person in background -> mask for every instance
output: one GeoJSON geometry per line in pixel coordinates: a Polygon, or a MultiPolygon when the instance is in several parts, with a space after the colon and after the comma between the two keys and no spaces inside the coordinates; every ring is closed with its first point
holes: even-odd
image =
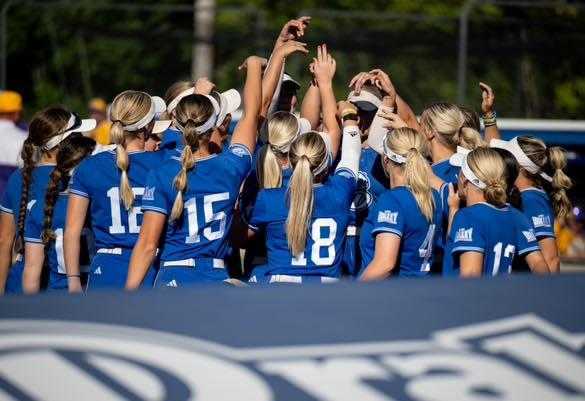
{"type": "Polygon", "coordinates": [[[19,155],[28,132],[21,129],[17,124],[21,120],[22,112],[22,98],[17,92],[9,91],[0,91],[0,140],[2,144],[0,148],[0,193],[4,193],[9,177],[16,169],[21,159],[19,155]]]}
{"type": "Polygon", "coordinates": [[[585,211],[580,207],[575,206],[566,220],[566,224],[561,227],[557,230],[557,242],[559,247],[559,251],[562,256],[570,258],[585,258],[585,211]]]}
{"type": "Polygon", "coordinates": [[[92,98],[88,104],[89,114],[89,118],[97,120],[97,127],[90,135],[99,145],[109,145],[111,142],[110,135],[110,131],[112,123],[107,119],[107,105],[106,101],[100,98],[92,98]]]}

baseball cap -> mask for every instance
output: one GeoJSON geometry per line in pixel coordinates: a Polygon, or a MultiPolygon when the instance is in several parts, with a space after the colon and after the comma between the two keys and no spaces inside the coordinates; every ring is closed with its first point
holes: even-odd
{"type": "Polygon", "coordinates": [[[377,110],[382,103],[381,99],[369,91],[365,88],[363,88],[358,95],[355,91],[351,91],[348,96],[347,100],[355,105],[359,109],[365,111],[373,111],[377,110]]]}
{"type": "Polygon", "coordinates": [[[530,173],[539,175],[547,181],[552,183],[552,177],[542,171],[540,167],[533,162],[524,152],[518,142],[518,137],[515,137],[509,141],[498,139],[492,139],[490,142],[490,147],[494,148],[498,148],[506,150],[512,154],[515,158],[520,166],[530,173]]]}
{"type": "Polygon", "coordinates": [[[89,110],[93,110],[105,113],[107,109],[107,104],[105,100],[101,98],[94,98],[89,101],[88,106],[89,110]]]}
{"type": "Polygon", "coordinates": [[[0,112],[7,113],[13,112],[17,112],[22,110],[22,96],[18,93],[14,91],[0,91],[0,112]]]}

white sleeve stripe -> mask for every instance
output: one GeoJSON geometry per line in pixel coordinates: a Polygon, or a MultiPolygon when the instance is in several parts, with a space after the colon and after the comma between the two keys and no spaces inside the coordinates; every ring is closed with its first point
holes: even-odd
{"type": "Polygon", "coordinates": [[[540,251],[540,247],[538,246],[532,246],[534,247],[530,247],[522,249],[517,253],[520,255],[524,255],[522,254],[530,253],[536,251],[540,251]]]}
{"type": "Polygon", "coordinates": [[[555,237],[555,236],[554,232],[550,231],[538,231],[540,232],[535,232],[535,236],[544,236],[548,237],[550,236],[555,237]]]}
{"type": "Polygon", "coordinates": [[[86,193],[85,192],[73,189],[70,188],[69,191],[70,194],[72,194],[80,196],[85,198],[89,198],[89,195],[86,193]]]}
{"type": "Polygon", "coordinates": [[[0,211],[4,212],[5,213],[12,214],[14,213],[13,210],[0,205],[0,211]]]}
{"type": "Polygon", "coordinates": [[[382,227],[378,227],[378,228],[373,229],[371,233],[373,234],[382,233],[392,233],[397,235],[400,237],[402,237],[403,233],[399,230],[395,229],[382,227]]]}
{"type": "Polygon", "coordinates": [[[354,172],[348,168],[346,167],[340,166],[336,168],[335,173],[336,175],[341,172],[346,172],[350,174],[352,178],[356,180],[356,182],[358,178],[354,172]]]}
{"type": "Polygon", "coordinates": [[[169,212],[165,209],[153,206],[145,206],[144,204],[141,208],[143,212],[146,211],[151,211],[156,212],[167,215],[168,213],[169,212]]]}
{"type": "Polygon", "coordinates": [[[42,244],[44,242],[40,239],[28,237],[24,237],[24,241],[26,242],[33,243],[38,243],[42,244]]]}
{"type": "Polygon", "coordinates": [[[464,251],[474,251],[482,253],[486,252],[485,251],[485,249],[478,247],[473,247],[459,246],[461,247],[456,247],[452,249],[451,253],[454,253],[464,251]]]}

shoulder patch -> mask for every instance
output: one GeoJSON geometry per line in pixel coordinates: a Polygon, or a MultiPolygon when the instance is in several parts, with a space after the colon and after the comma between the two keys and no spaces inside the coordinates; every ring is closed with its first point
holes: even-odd
{"type": "Polygon", "coordinates": [[[533,230],[531,229],[528,231],[522,231],[522,233],[528,242],[533,242],[537,241],[537,239],[533,230]]]}
{"type": "Polygon", "coordinates": [[[535,228],[546,227],[551,227],[551,221],[550,216],[542,214],[536,216],[532,216],[532,221],[535,228]]]}
{"type": "Polygon", "coordinates": [[[248,149],[243,146],[239,145],[232,145],[230,148],[230,152],[240,157],[250,156],[248,149]]]}
{"type": "Polygon", "coordinates": [[[397,224],[398,212],[392,212],[388,210],[384,211],[382,211],[378,212],[378,215],[377,222],[380,223],[397,224]]]}
{"type": "Polygon", "coordinates": [[[457,232],[455,238],[455,242],[472,242],[473,240],[473,228],[467,228],[469,229],[464,228],[460,228],[457,232]]]}
{"type": "Polygon", "coordinates": [[[153,187],[146,187],[144,191],[143,200],[152,201],[154,200],[155,189],[157,188],[153,187]]]}

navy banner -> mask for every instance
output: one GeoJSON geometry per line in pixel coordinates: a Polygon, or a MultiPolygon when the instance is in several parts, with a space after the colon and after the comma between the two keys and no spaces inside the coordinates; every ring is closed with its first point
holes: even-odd
{"type": "Polygon", "coordinates": [[[565,276],[546,278],[516,276],[489,280],[399,280],[367,285],[277,286],[266,288],[213,288],[122,293],[96,293],[85,296],[48,295],[33,297],[6,297],[0,301],[0,400],[251,400],[348,400],[371,401],[394,400],[484,400],[585,400],[585,276],[565,276]]]}

